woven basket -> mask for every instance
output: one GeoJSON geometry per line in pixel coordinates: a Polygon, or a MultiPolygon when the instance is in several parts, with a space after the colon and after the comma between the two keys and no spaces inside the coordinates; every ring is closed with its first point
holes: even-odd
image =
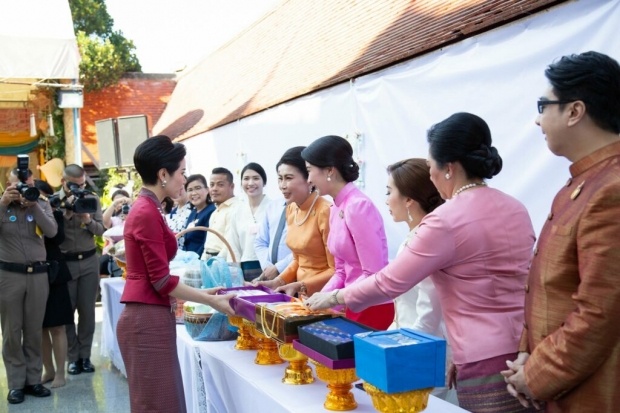
{"type": "Polygon", "coordinates": [[[184,312],[184,323],[187,331],[193,340],[194,339],[199,336],[202,332],[212,316],[212,314],[196,314],[184,312]]]}
{"type": "MultiPolygon", "coordinates": [[[[200,336],[199,340],[209,341],[228,340],[236,338],[236,334],[231,337],[226,336],[232,334],[229,330],[225,328],[227,326],[227,318],[223,319],[226,321],[226,324],[218,323],[219,319],[217,316],[215,319],[217,328],[204,334],[203,333],[213,314],[196,314],[184,312],[184,324],[189,335],[194,339],[198,338],[200,336]],[[225,331],[220,330],[224,327],[225,331]]],[[[195,231],[202,231],[212,233],[220,239],[227,248],[232,262],[236,264],[236,257],[229,243],[219,232],[207,227],[199,226],[186,229],[175,235],[177,239],[190,232],[195,231]]]]}
{"type": "Polygon", "coordinates": [[[222,235],[217,231],[207,227],[201,226],[196,226],[198,227],[188,228],[176,234],[176,238],[178,239],[183,236],[187,233],[195,231],[201,231],[213,233],[215,235],[222,241],[227,248],[229,252],[232,263],[237,263],[235,255],[230,245],[223,235],[222,235]]]}

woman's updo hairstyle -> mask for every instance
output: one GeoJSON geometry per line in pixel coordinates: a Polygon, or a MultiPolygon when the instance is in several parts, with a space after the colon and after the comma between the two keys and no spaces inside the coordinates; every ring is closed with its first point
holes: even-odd
{"type": "Polygon", "coordinates": [[[463,112],[454,114],[443,121],[432,126],[427,133],[430,153],[441,169],[447,163],[458,161],[464,169],[468,178],[485,178],[489,179],[498,174],[502,168],[502,160],[496,148],[492,146],[491,132],[486,122],[481,118],[475,115],[463,112]]]}
{"type": "Polygon", "coordinates": [[[144,184],[149,185],[155,185],[158,181],[158,171],[165,168],[171,176],[178,170],[182,161],[186,155],[186,150],[184,145],[179,143],[173,143],[168,136],[160,135],[148,139],[140,144],[136,149],[134,155],[134,165],[144,184]]]}
{"type": "Polygon", "coordinates": [[[320,138],[311,143],[301,154],[305,161],[315,166],[323,168],[330,167],[335,167],[346,182],[352,182],[358,179],[359,175],[359,166],[353,159],[353,150],[349,142],[345,139],[339,136],[329,135],[320,138]]]}
{"type": "Polygon", "coordinates": [[[305,162],[301,155],[303,150],[307,147],[301,146],[291,148],[286,151],[278,162],[276,166],[276,173],[282,164],[288,165],[296,168],[304,178],[306,181],[309,175],[306,167],[305,162]]]}
{"type": "Polygon", "coordinates": [[[387,169],[392,176],[393,181],[398,191],[402,196],[410,198],[418,203],[424,212],[428,214],[444,203],[438,191],[430,179],[429,167],[424,159],[416,158],[411,158],[391,164],[387,169]]]}

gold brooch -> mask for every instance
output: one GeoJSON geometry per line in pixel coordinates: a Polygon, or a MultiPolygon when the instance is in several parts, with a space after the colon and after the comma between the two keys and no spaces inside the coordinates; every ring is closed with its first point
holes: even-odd
{"type": "Polygon", "coordinates": [[[578,197],[585,183],[585,181],[584,181],[572,192],[571,197],[571,199],[574,200],[578,197]]]}

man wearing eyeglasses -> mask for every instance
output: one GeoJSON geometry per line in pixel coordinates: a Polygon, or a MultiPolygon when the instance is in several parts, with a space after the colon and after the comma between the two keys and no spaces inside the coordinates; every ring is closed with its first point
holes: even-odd
{"type": "Polygon", "coordinates": [[[546,402],[546,412],[610,413],[619,411],[620,398],[620,289],[620,65],[610,57],[593,51],[577,55],[565,56],[548,67],[545,74],[551,85],[538,102],[539,115],[536,122],[541,128],[551,152],[572,161],[569,180],[556,196],[535,248],[526,289],[525,321],[519,357],[516,361],[507,363],[510,369],[503,372],[508,384],[508,391],[524,404],[546,402]]]}
{"type": "Polygon", "coordinates": [[[94,195],[85,195],[85,197],[93,198],[96,202],[96,213],[74,213],[70,206],[74,203],[76,196],[75,191],[84,190],[86,183],[86,175],[84,169],[77,165],[73,164],[67,166],[63,172],[62,187],[58,194],[64,215],[65,240],[60,246],[73,279],[67,283],[73,311],[77,310],[79,317],[77,328],[75,324],[67,325],[68,354],[67,358],[69,362],[68,369],[68,374],[92,373],[95,369],[90,360],[92,343],[95,330],[95,304],[99,279],[99,262],[96,252],[96,246],[94,236],[101,236],[105,230],[99,199],[94,195]]]}

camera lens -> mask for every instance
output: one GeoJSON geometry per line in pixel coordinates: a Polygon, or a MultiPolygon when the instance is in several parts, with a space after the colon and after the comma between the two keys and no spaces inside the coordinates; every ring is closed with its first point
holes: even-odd
{"type": "Polygon", "coordinates": [[[23,197],[27,200],[32,202],[37,200],[39,198],[40,194],[39,190],[36,188],[27,186],[20,188],[20,191],[23,197]]]}
{"type": "Polygon", "coordinates": [[[52,208],[57,208],[61,205],[61,201],[59,197],[59,196],[54,195],[50,197],[47,198],[52,208]]]}

